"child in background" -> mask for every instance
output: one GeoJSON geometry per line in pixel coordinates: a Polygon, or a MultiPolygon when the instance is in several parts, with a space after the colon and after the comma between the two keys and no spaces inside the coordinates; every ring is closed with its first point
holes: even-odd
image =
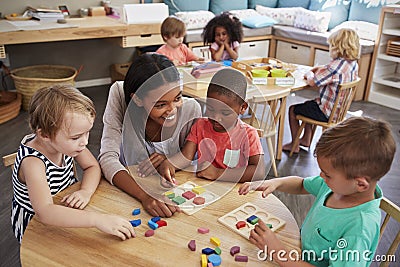
{"type": "Polygon", "coordinates": [[[239,182],[248,181],[255,179],[264,179],[265,173],[263,150],[256,129],[240,120],[239,115],[244,113],[248,106],[244,99],[246,98],[247,81],[241,72],[231,69],[222,69],[215,74],[212,79],[208,88],[206,104],[206,116],[209,118],[199,118],[192,127],[181,153],[175,155],[165,160],[158,169],[159,173],[168,180],[173,182],[176,169],[183,169],[190,166],[197,151],[198,159],[197,176],[211,180],[218,180],[239,182]]]}
{"type": "Polygon", "coordinates": [[[236,60],[238,57],[238,53],[240,44],[243,38],[243,31],[242,24],[239,19],[235,17],[231,14],[227,12],[225,12],[216,16],[208,22],[204,29],[202,34],[203,38],[204,44],[211,44],[210,49],[212,58],[214,61],[231,60],[236,60]]]}
{"type": "MultiPolygon", "coordinates": [[[[359,38],[355,30],[349,29],[341,29],[332,33],[328,39],[331,62],[326,65],[314,67],[310,72],[306,73],[305,78],[309,86],[317,86],[319,89],[319,97],[313,100],[310,100],[300,104],[296,104],[289,107],[289,119],[292,141],[283,146],[283,151],[291,151],[293,143],[299,127],[299,122],[296,118],[296,115],[302,115],[320,121],[327,122],[332,110],[337,94],[339,84],[353,81],[358,78],[358,67],[357,60],[359,57],[360,47],[359,38]]],[[[294,148],[294,153],[298,153],[300,149],[300,145],[306,147],[310,146],[312,134],[312,126],[308,123],[305,127],[303,135],[299,142],[299,146],[294,148]]]]}
{"type": "Polygon", "coordinates": [[[18,151],[12,175],[14,194],[12,202],[12,215],[11,219],[13,232],[20,243],[26,227],[34,215],[41,223],[63,227],[95,227],[102,231],[119,237],[124,240],[135,236],[134,230],[129,221],[118,216],[102,214],[83,210],[90,200],[98,185],[101,175],[100,167],[96,159],[86,147],[96,113],[93,102],[76,89],[72,87],[61,85],[39,89],[32,97],[29,108],[29,121],[33,134],[27,135],[22,141],[18,151]],[[80,189],[64,197],[61,201],[65,206],[53,203],[53,196],[76,182],[73,169],[73,162],[74,158],[83,170],[83,176],[80,189]]]}
{"type": "Polygon", "coordinates": [[[178,18],[174,16],[170,16],[164,20],[161,26],[161,34],[163,39],[166,43],[159,48],[155,53],[161,54],[166,56],[173,62],[175,66],[184,65],[191,61],[203,61],[204,59],[197,56],[182,42],[186,33],[186,28],[184,22],[178,18]]]}
{"type": "MultiPolygon", "coordinates": [[[[325,131],[318,142],[314,153],[317,159],[321,172],[319,176],[304,179],[296,176],[274,179],[260,182],[246,183],[239,188],[239,194],[246,194],[251,190],[263,191],[262,196],[264,197],[276,190],[293,194],[313,194],[316,198],[301,228],[301,235],[302,249],[316,254],[314,259],[302,259],[310,263],[304,266],[360,266],[369,266],[374,255],[379,239],[379,232],[381,219],[380,202],[383,194],[377,183],[389,170],[392,163],[396,148],[396,143],[391,133],[390,125],[386,122],[364,117],[352,117],[325,131]],[[359,253],[359,261],[351,256],[354,251],[359,253]],[[334,252],[330,257],[328,251],[334,252]]],[[[282,249],[288,251],[276,236],[263,222],[259,221],[258,225],[251,232],[249,240],[259,248],[278,251],[282,249]]],[[[300,262],[283,262],[283,258],[273,257],[282,266],[303,266],[300,262]]]]}

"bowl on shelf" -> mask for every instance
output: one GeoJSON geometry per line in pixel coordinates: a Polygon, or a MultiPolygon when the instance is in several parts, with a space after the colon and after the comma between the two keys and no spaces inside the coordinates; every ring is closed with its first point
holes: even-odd
{"type": "Polygon", "coordinates": [[[255,69],[251,70],[251,72],[253,77],[261,78],[265,78],[269,76],[269,71],[264,69],[255,69]]]}
{"type": "Polygon", "coordinates": [[[286,77],[287,74],[286,70],[282,69],[278,69],[274,68],[276,69],[272,69],[270,70],[271,74],[271,77],[286,77]]]}

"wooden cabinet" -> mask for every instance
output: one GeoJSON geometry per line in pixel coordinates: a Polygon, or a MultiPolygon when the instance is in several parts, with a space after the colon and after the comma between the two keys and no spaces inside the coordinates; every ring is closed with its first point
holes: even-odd
{"type": "Polygon", "coordinates": [[[390,5],[382,8],[380,19],[379,30],[378,36],[376,42],[375,50],[372,65],[371,67],[372,75],[370,75],[370,89],[368,99],[369,101],[399,110],[400,110],[400,49],[396,56],[396,53],[387,55],[388,41],[395,41],[393,44],[400,43],[400,5],[390,5]]]}
{"type": "Polygon", "coordinates": [[[310,58],[311,52],[311,48],[308,46],[282,41],[277,41],[276,52],[276,58],[285,62],[289,62],[291,63],[305,65],[309,65],[310,58]]]}

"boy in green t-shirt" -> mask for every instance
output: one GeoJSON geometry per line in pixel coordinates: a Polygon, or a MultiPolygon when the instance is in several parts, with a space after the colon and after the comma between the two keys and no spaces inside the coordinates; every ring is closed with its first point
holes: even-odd
{"type": "Polygon", "coordinates": [[[260,221],[250,235],[250,241],[281,266],[369,266],[374,255],[379,239],[379,234],[381,215],[379,207],[383,192],[377,184],[378,180],[388,172],[394,157],[396,145],[389,126],[386,122],[364,117],[353,117],[325,131],[318,142],[314,154],[321,170],[320,176],[304,178],[293,176],[249,183],[244,183],[239,189],[239,195],[247,194],[251,190],[263,191],[262,196],[264,197],[276,190],[293,194],[313,194],[316,198],[301,228],[302,257],[298,260],[291,259],[290,252],[269,228],[260,221]],[[285,250],[283,254],[277,254],[281,250],[285,250]],[[275,254],[270,252],[274,250],[275,254]]]}

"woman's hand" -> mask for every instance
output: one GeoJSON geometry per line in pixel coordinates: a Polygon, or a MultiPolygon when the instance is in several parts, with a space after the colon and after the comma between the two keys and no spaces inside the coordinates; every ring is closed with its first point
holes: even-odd
{"type": "Polygon", "coordinates": [[[164,201],[155,199],[150,196],[146,196],[142,201],[142,204],[146,211],[149,213],[153,216],[167,217],[171,217],[175,212],[180,212],[180,208],[175,205],[167,203],[168,200],[164,201]]]}
{"type": "Polygon", "coordinates": [[[104,214],[99,214],[99,218],[95,219],[95,224],[96,228],[103,232],[117,236],[121,239],[124,240],[137,236],[136,235],[133,227],[129,221],[121,217],[116,215],[104,214]]]}
{"type": "Polygon", "coordinates": [[[164,160],[161,164],[157,169],[158,172],[164,179],[173,184],[176,184],[175,175],[176,168],[168,161],[170,160],[164,160]]]}
{"type": "Polygon", "coordinates": [[[65,196],[62,198],[61,203],[64,203],[64,205],[71,208],[82,209],[88,204],[93,193],[83,189],[81,189],[65,196]]]}
{"type": "Polygon", "coordinates": [[[157,170],[156,170],[162,163],[166,158],[166,156],[162,154],[156,153],[152,153],[149,158],[139,163],[138,170],[138,174],[140,177],[144,177],[158,173],[157,172],[157,170]]]}

